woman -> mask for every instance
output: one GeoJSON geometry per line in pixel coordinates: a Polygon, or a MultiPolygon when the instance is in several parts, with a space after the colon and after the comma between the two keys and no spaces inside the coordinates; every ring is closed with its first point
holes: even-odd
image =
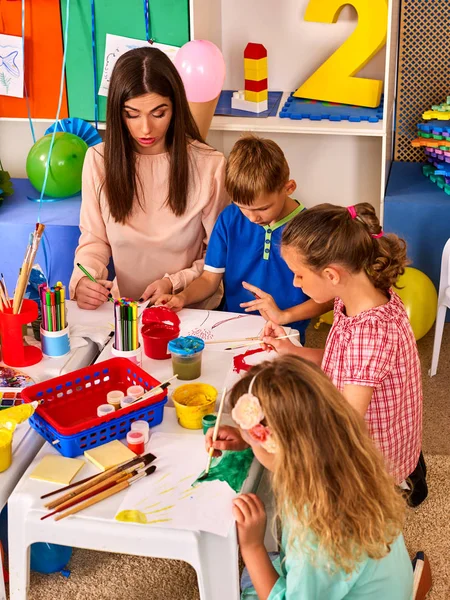
{"type": "MultiPolygon", "coordinates": [[[[131,50],[119,58],[114,69],[109,88],[105,142],[88,150],[84,164],[80,224],[81,234],[74,263],[81,263],[98,281],[93,283],[75,266],[70,283],[70,296],[83,309],[95,309],[107,300],[113,284],[107,280],[109,259],[113,257],[116,279],[113,295],[151,301],[163,294],[180,292],[202,272],[205,249],[217,216],[228,202],[224,186],[225,157],[204,143],[190,112],[181,78],[169,58],[159,50],[150,47],[131,50]]],[[[219,303],[216,298],[209,301],[213,308],[219,303]]]]}

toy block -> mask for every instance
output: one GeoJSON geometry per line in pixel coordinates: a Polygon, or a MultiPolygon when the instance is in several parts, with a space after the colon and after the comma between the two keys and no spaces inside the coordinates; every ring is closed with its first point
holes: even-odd
{"type": "Polygon", "coordinates": [[[244,54],[244,59],[259,59],[267,57],[267,51],[265,47],[261,44],[257,43],[248,43],[245,49],[244,54]]]}
{"type": "Polygon", "coordinates": [[[430,120],[434,119],[441,120],[449,120],[450,118],[450,112],[444,111],[443,112],[437,111],[427,111],[423,113],[422,117],[426,120],[430,120]]]}
{"type": "Polygon", "coordinates": [[[259,102],[254,102],[245,100],[245,91],[239,91],[233,93],[233,97],[231,99],[231,104],[232,108],[236,110],[240,110],[255,113],[260,113],[268,110],[268,101],[266,100],[259,102]]]}
{"type": "Polygon", "coordinates": [[[244,73],[245,79],[248,79],[258,81],[268,78],[267,58],[257,60],[249,59],[244,59],[244,73]]]}
{"type": "Polygon", "coordinates": [[[244,86],[246,91],[259,92],[264,91],[268,89],[268,81],[269,80],[265,79],[258,81],[250,80],[246,79],[245,82],[245,86],[244,86]]]}
{"type": "Polygon", "coordinates": [[[268,99],[268,93],[267,89],[265,90],[260,92],[256,92],[245,90],[245,100],[247,101],[259,103],[260,102],[269,100],[268,99]]]}

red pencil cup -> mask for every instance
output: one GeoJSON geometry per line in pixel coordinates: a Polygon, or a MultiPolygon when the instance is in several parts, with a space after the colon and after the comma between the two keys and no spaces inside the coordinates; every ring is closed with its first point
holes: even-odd
{"type": "Polygon", "coordinates": [[[4,311],[0,313],[0,324],[2,343],[2,359],[5,364],[12,367],[24,367],[33,365],[39,362],[42,358],[42,353],[39,348],[32,346],[25,346],[23,338],[22,326],[32,322],[38,317],[38,304],[32,300],[24,299],[20,313],[16,314],[12,314],[14,309],[3,307],[4,311]]]}
{"type": "Polygon", "coordinates": [[[164,307],[152,307],[144,310],[142,318],[143,326],[141,330],[144,346],[144,351],[147,357],[154,359],[161,360],[167,359],[171,356],[167,348],[169,341],[178,337],[180,332],[180,318],[171,310],[164,307]]]}

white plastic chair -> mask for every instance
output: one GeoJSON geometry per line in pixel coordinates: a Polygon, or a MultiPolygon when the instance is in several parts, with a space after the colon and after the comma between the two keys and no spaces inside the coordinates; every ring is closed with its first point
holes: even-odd
{"type": "Polygon", "coordinates": [[[435,330],[435,335],[433,349],[431,368],[429,372],[430,377],[436,375],[439,358],[443,332],[445,321],[447,308],[450,308],[450,238],[445,245],[442,256],[438,301],[438,306],[435,330]]]}

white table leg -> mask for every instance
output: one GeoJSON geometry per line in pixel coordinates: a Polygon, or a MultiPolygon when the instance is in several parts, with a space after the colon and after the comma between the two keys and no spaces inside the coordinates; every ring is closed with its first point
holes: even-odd
{"type": "Polygon", "coordinates": [[[25,529],[26,519],[24,510],[28,509],[19,501],[14,502],[10,502],[8,508],[8,544],[10,587],[10,600],[27,600],[27,594],[29,586],[30,572],[30,548],[25,529]]]}
{"type": "Polygon", "coordinates": [[[233,526],[233,532],[227,538],[211,534],[203,534],[199,540],[199,550],[201,565],[201,572],[197,571],[200,596],[201,600],[239,600],[240,595],[238,553],[236,531],[233,526]]]}
{"type": "Polygon", "coordinates": [[[3,563],[2,558],[0,552],[0,600],[6,600],[6,594],[4,578],[3,571],[3,563]]]}

